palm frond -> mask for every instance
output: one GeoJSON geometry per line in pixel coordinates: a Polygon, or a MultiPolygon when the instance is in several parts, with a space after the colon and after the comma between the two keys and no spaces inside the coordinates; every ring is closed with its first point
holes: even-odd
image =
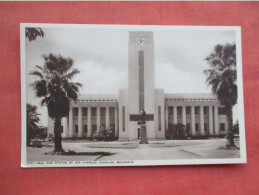
{"type": "Polygon", "coordinates": [[[77,69],[74,69],[70,72],[66,74],[68,75],[64,76],[68,79],[71,79],[77,74],[81,72],[77,69]]]}
{"type": "Polygon", "coordinates": [[[72,100],[76,101],[78,97],[78,88],[75,88],[73,85],[73,88],[69,88],[67,91],[67,97],[72,100]]]}
{"type": "Polygon", "coordinates": [[[52,98],[49,96],[46,97],[41,100],[41,105],[44,106],[42,105],[47,105],[51,100],[52,98]]]}
{"type": "Polygon", "coordinates": [[[31,71],[30,74],[31,75],[40,77],[40,79],[43,79],[43,76],[41,72],[37,71],[31,71]]]}
{"type": "Polygon", "coordinates": [[[82,87],[83,85],[81,83],[77,82],[73,83],[79,87],[82,87]]]}
{"type": "Polygon", "coordinates": [[[38,65],[35,65],[36,67],[37,68],[43,72],[44,72],[44,68],[38,65]]]}
{"type": "Polygon", "coordinates": [[[39,97],[43,97],[47,95],[47,84],[46,80],[38,80],[34,82],[34,88],[36,92],[36,96],[39,97]]]}

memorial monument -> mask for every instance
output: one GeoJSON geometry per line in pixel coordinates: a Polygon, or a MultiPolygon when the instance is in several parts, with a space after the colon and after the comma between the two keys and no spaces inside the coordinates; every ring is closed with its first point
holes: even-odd
{"type": "Polygon", "coordinates": [[[153,32],[144,32],[141,31],[137,32],[129,32],[129,48],[128,77],[128,106],[130,118],[129,123],[129,139],[133,140],[138,139],[137,135],[137,131],[139,123],[136,121],[142,121],[142,124],[140,124],[140,134],[142,134],[144,127],[146,132],[144,137],[155,138],[155,130],[154,117],[155,109],[154,86],[154,47],[153,32]],[[142,115],[136,116],[140,112],[145,113],[145,124],[143,124],[142,115]]]}

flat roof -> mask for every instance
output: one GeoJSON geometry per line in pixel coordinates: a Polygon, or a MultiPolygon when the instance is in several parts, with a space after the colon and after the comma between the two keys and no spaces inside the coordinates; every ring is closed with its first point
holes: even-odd
{"type": "Polygon", "coordinates": [[[205,99],[203,98],[208,99],[217,99],[217,98],[214,94],[210,93],[183,93],[185,94],[179,93],[175,93],[177,94],[166,94],[164,95],[165,99],[175,98],[182,99],[180,98],[184,99],[195,98],[195,99],[200,98],[201,100],[201,98],[205,99]]]}
{"type": "Polygon", "coordinates": [[[118,99],[118,94],[80,94],[78,99],[81,100],[98,100],[105,99],[109,100],[118,99]]]}
{"type": "MultiPolygon", "coordinates": [[[[177,93],[173,94],[164,94],[164,98],[167,99],[217,99],[217,98],[214,94],[210,93],[177,93]]],[[[81,100],[104,100],[102,99],[111,100],[118,100],[119,96],[118,94],[80,94],[78,99],[81,100]]]]}

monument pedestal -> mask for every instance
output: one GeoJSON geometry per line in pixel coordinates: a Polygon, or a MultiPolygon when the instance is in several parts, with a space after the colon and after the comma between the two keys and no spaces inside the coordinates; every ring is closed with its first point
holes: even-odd
{"type": "Polygon", "coordinates": [[[141,124],[140,127],[140,139],[139,144],[148,144],[147,135],[147,133],[146,124],[141,124]]]}

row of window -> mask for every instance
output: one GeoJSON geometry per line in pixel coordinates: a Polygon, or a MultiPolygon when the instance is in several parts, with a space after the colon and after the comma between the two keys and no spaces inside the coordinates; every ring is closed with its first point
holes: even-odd
{"type": "MultiPolygon", "coordinates": [[[[220,131],[225,131],[225,123],[220,123],[220,131]]],[[[186,126],[186,130],[187,132],[190,131],[190,123],[187,123],[186,126]]],[[[195,131],[199,131],[199,123],[195,123],[195,131]]],[[[204,123],[204,131],[208,131],[208,124],[206,123],[204,123]]],[[[169,128],[172,128],[173,124],[169,124],[169,128]]]]}
{"type": "Polygon", "coordinates": [[[217,100],[215,99],[203,99],[205,98],[199,99],[194,99],[190,98],[192,99],[166,99],[166,101],[198,101],[196,100],[201,101],[199,100],[206,101],[204,100],[208,101],[213,100],[217,100]]]}
{"type": "MultiPolygon", "coordinates": [[[[218,108],[218,114],[221,115],[225,115],[226,113],[226,109],[222,107],[218,108]]],[[[96,116],[97,114],[97,108],[91,108],[91,114],[92,116],[96,116]]],[[[106,114],[106,108],[100,108],[100,112],[101,116],[105,116],[106,114]]],[[[82,108],[82,114],[83,116],[87,116],[88,110],[88,108],[82,108]]],[[[114,116],[115,114],[115,110],[114,108],[110,109],[112,108],[108,109],[110,116],[114,116]]],[[[73,108],[73,116],[78,116],[78,108],[73,108]]],[[[187,106],[186,109],[186,114],[189,115],[191,114],[191,107],[187,106]]],[[[168,107],[168,113],[169,115],[173,115],[173,107],[168,107]]],[[[177,107],[177,115],[181,115],[182,113],[182,107],[177,107]]],[[[200,107],[195,107],[195,115],[198,115],[200,111],[200,107]]],[[[208,114],[208,107],[204,107],[203,109],[204,109],[203,111],[205,115],[208,114]]],[[[160,111],[161,113],[161,107],[159,107],[160,111]]]]}
{"type": "MultiPolygon", "coordinates": [[[[222,107],[219,107],[218,110],[218,114],[221,115],[226,114],[226,108],[222,107]]],[[[88,110],[88,108],[82,108],[82,114],[83,116],[87,116],[88,110]]],[[[92,116],[96,116],[97,110],[97,108],[91,108],[91,112],[92,116]]],[[[105,115],[106,113],[106,108],[102,107],[101,106],[100,111],[101,115],[105,115]]],[[[168,114],[171,115],[173,114],[173,108],[174,107],[170,106],[168,108],[168,114]]],[[[189,115],[191,114],[191,108],[192,107],[188,106],[186,108],[186,114],[189,115]]],[[[73,108],[73,116],[78,116],[78,108],[73,108]]],[[[116,109],[112,108],[107,109],[109,110],[110,115],[114,115],[116,109]]],[[[177,114],[182,114],[182,108],[184,107],[177,107],[177,114]]],[[[199,115],[200,107],[195,107],[195,112],[196,116],[198,113],[199,115]]],[[[204,114],[208,114],[208,107],[203,107],[204,111],[203,110],[204,114]]]]}
{"type": "MultiPolygon", "coordinates": [[[[219,115],[223,115],[226,114],[226,109],[224,107],[220,107],[219,109],[218,107],[218,113],[219,115]]],[[[191,114],[191,108],[192,107],[188,106],[186,108],[186,114],[189,115],[191,114]]],[[[177,107],[177,114],[180,115],[182,114],[182,111],[183,107],[177,107]]],[[[168,113],[169,115],[173,115],[173,107],[168,107],[168,113]]],[[[203,107],[203,110],[204,114],[208,114],[209,107],[203,107]]],[[[198,115],[200,111],[200,107],[195,107],[195,115],[198,115]]],[[[213,109],[215,109],[214,107],[213,109]]]]}
{"type": "MultiPolygon", "coordinates": [[[[106,114],[106,108],[101,107],[100,110],[101,116],[105,116],[106,114]]],[[[97,114],[97,108],[91,108],[91,114],[92,116],[96,116],[97,114]]],[[[82,108],[82,114],[83,116],[87,116],[88,110],[88,108],[82,108]]],[[[113,108],[109,108],[108,110],[111,116],[114,116],[115,114],[115,109],[113,108]]],[[[78,116],[78,108],[73,108],[73,116],[78,116]]]]}

